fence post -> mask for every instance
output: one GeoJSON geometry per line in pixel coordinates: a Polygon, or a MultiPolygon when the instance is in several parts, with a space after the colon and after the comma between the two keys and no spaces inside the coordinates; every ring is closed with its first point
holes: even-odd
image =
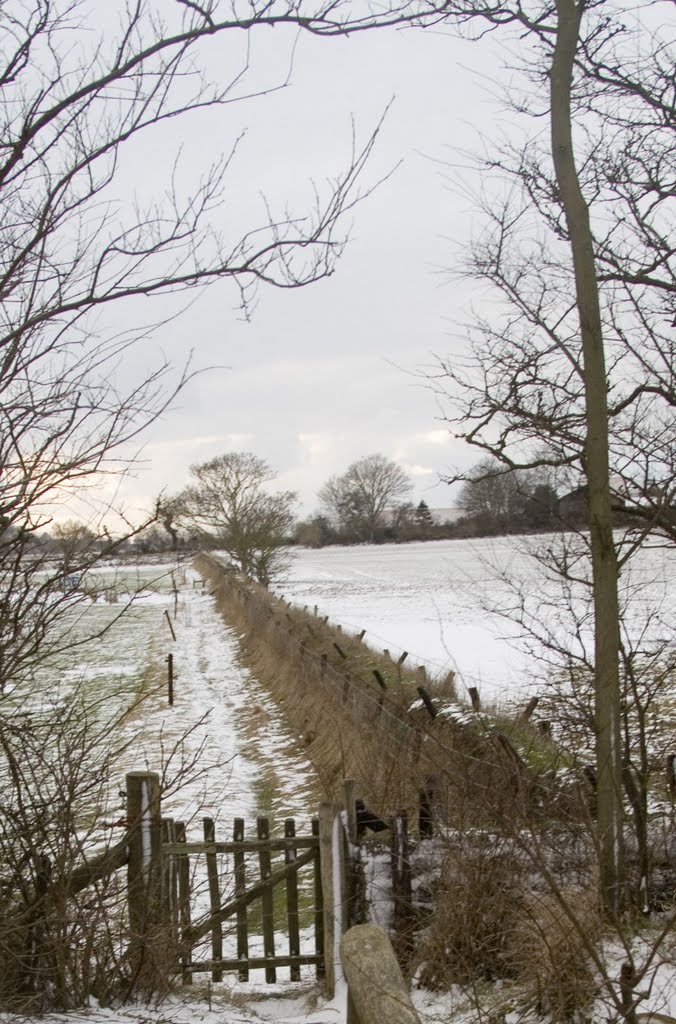
{"type": "Polygon", "coordinates": [[[481,711],[481,701],[479,693],[477,687],[468,687],[468,691],[470,698],[471,703],[473,710],[477,712],[481,711]]]}
{"type": "Polygon", "coordinates": [[[166,916],[162,907],[162,876],[160,782],[157,773],[133,772],[126,775],[126,796],[128,829],[127,838],[129,851],[127,892],[130,936],[129,954],[134,984],[145,991],[156,992],[166,984],[167,963],[165,935],[166,916]]]}
{"type": "Polygon", "coordinates": [[[405,967],[410,959],[413,949],[413,939],[412,935],[413,917],[412,891],[410,857],[410,845],[408,831],[408,820],[406,812],[399,812],[394,819],[392,833],[391,861],[392,873],[392,888],[394,908],[393,921],[394,943],[397,958],[400,964],[405,967]]]}
{"type": "Polygon", "coordinates": [[[345,929],[344,899],[342,889],[342,825],[336,804],[329,802],[321,802],[319,810],[319,827],[323,920],[325,975],[325,993],[329,1000],[334,997],[337,977],[337,966],[340,972],[339,945],[340,939],[345,929]]]}
{"type": "Polygon", "coordinates": [[[366,898],[364,874],[357,828],[357,817],[354,780],[344,780],[344,795],[346,814],[346,824],[344,844],[345,929],[355,924],[364,923],[366,916],[366,898]]]}
{"type": "Polygon", "coordinates": [[[169,707],[174,705],[174,683],[173,660],[173,654],[169,653],[166,658],[168,669],[167,676],[168,698],[169,707]]]}

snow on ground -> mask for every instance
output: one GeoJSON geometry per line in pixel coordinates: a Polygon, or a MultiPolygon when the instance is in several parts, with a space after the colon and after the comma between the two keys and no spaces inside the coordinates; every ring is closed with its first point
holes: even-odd
{"type": "MultiPolygon", "coordinates": [[[[197,754],[202,775],[168,799],[164,812],[185,819],[211,814],[227,828],[236,815],[251,821],[261,813],[280,821],[286,816],[302,817],[320,798],[311,766],[299,756],[271,698],[236,661],[237,636],[223,622],[192,571],[155,565],[146,567],[151,577],[166,581],[145,591],[137,605],[111,632],[62,669],[66,686],[83,679],[130,699],[141,687],[149,696],[123,727],[138,738],[120,766],[120,786],[127,769],[160,770],[167,751],[188,730],[181,754],[188,762],[197,754]],[[166,699],[166,656],[173,653],[175,674],[175,706],[169,709],[166,699]],[[172,568],[180,584],[176,614],[170,581],[172,568]],[[169,614],[177,638],[173,641],[165,613],[169,614]]],[[[441,672],[453,668],[467,685],[478,685],[487,698],[525,694],[537,677],[525,652],[518,646],[518,629],[487,607],[507,597],[507,578],[518,576],[536,601],[543,585],[535,567],[527,561],[518,538],[489,541],[421,543],[298,551],[282,593],[298,604],[315,605],[330,619],[356,631],[366,628],[368,642],[397,654],[407,649],[411,660],[441,672]]],[[[287,983],[276,987],[254,986],[241,986],[232,975],[220,986],[195,985],[192,992],[183,989],[157,1007],[139,1006],[113,1011],[92,1006],[89,1010],[45,1017],[49,1024],[242,1024],[341,1024],[345,1019],[344,991],[331,1003],[321,1004],[311,986],[303,991],[287,983]]],[[[673,621],[676,566],[673,555],[654,554],[636,565],[646,609],[653,607],[656,595],[663,601],[662,621],[673,621]]],[[[468,993],[433,996],[424,992],[413,992],[423,1024],[476,1020],[477,1010],[468,993]]],[[[105,618],[116,610],[96,602],[88,614],[105,618]]],[[[653,1008],[669,1013],[669,998],[661,993],[653,1008]]],[[[119,575],[119,568],[111,567],[102,576],[119,575]]]]}
{"type": "MultiPolygon", "coordinates": [[[[497,617],[477,610],[477,597],[493,588],[495,576],[468,543],[441,541],[300,550],[293,562],[288,579],[283,584],[284,595],[296,603],[317,606],[329,619],[355,631],[366,629],[365,641],[373,647],[389,649],[396,657],[407,649],[410,662],[426,665],[438,672],[457,671],[468,685],[476,685],[491,698],[498,695],[503,686],[523,687],[523,657],[507,645],[506,638],[513,632],[497,617]]],[[[494,542],[490,552],[503,562],[515,556],[508,544],[494,542]]]]}
{"type": "Polygon", "coordinates": [[[107,632],[39,670],[32,688],[41,695],[58,678],[55,700],[80,687],[99,703],[97,713],[103,723],[127,712],[115,740],[133,740],[117,761],[117,777],[110,782],[115,792],[123,788],[127,771],[164,771],[170,780],[182,776],[180,788],[171,785],[162,812],[184,822],[210,815],[230,830],[234,817],[243,817],[250,826],[257,816],[269,816],[279,823],[286,817],[306,818],[317,802],[316,777],[311,764],[294,750],[295,742],[267,691],[237,661],[237,634],[223,620],[195,571],[176,563],[133,567],[110,566],[97,570],[97,597],[78,606],[73,630],[79,635],[89,635],[112,623],[107,632]],[[168,706],[167,655],[173,656],[174,705],[168,706]],[[134,602],[116,619],[135,590],[134,602]],[[114,589],[116,596],[112,603],[104,595],[114,589]]]}
{"type": "Polygon", "coordinates": [[[164,649],[173,655],[174,679],[174,706],[168,707],[166,683],[162,681],[141,708],[142,720],[133,719],[127,728],[142,732],[122,770],[160,770],[166,752],[178,744],[176,768],[198,754],[199,777],[166,800],[165,813],[183,816],[185,820],[206,815],[222,821],[229,828],[234,817],[243,817],[250,824],[257,815],[270,815],[280,822],[287,816],[308,818],[308,804],[314,795],[314,772],[309,763],[291,750],[293,739],[281,722],[279,713],[271,698],[246,669],[237,664],[237,635],[224,623],[208,593],[189,588],[195,577],[188,573],[187,586],[181,590],[176,617],[169,613],[177,640],[164,633],[164,649]]]}
{"type": "MultiPolygon", "coordinates": [[[[375,648],[388,648],[395,656],[408,650],[409,660],[443,674],[452,668],[466,686],[476,686],[487,700],[522,699],[543,684],[543,667],[538,651],[525,641],[521,628],[505,614],[515,603],[519,589],[529,606],[529,614],[542,619],[550,629],[566,628],[557,582],[547,579],[540,565],[529,555],[529,548],[552,542],[553,538],[502,537],[467,541],[456,540],[298,550],[286,579],[276,589],[298,605],[317,606],[330,620],[356,632],[366,628],[365,641],[375,648]]],[[[640,553],[622,576],[641,588],[633,597],[637,621],[660,606],[656,628],[668,627],[676,614],[676,552],[667,550],[640,553]]]]}

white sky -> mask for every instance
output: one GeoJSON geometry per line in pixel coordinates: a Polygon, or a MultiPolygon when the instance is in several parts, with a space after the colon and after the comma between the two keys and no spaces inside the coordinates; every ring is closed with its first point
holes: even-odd
{"type": "MultiPolygon", "coordinates": [[[[195,365],[215,367],[191,382],[168,413],[144,436],[143,465],[120,491],[129,508],[149,507],[160,490],[176,491],[187,483],[189,465],[234,449],[254,451],[279,472],[278,486],[298,491],[301,513],[316,508],[315,494],[324,481],[360,456],[378,451],[398,461],[414,478],[414,498],[435,506],[453,505],[453,489],[438,483],[439,475],[454,464],[476,461],[477,456],[450,440],[434,396],[414,371],[456,348],[470,300],[469,285],[451,280],[448,272],[469,237],[481,225],[470,202],[449,185],[445,161],[459,161],[456,148],[478,148],[480,133],[490,138],[503,114],[491,96],[491,77],[497,66],[487,45],[463,42],[437,30],[384,31],[345,39],[298,38],[290,86],[280,91],[195,117],[190,134],[177,139],[174,123],[135,149],[135,164],[122,167],[122,188],[132,184],[141,195],[152,194],[163,172],[169,175],[177,142],[182,145],[184,174],[198,176],[208,162],[244,129],[248,131],[231,172],[224,223],[249,227],[264,221],[261,194],[279,211],[288,200],[297,210],[311,200],[313,180],[320,185],[349,161],[353,116],[359,138],[364,139],[392,98],[393,104],[364,180],[365,186],[402,161],[398,171],[353,213],[351,240],[334,276],[307,289],[285,292],[262,288],[251,324],[240,319],[237,290],[228,284],[211,287],[181,318],[158,331],[140,357],[152,361],[156,347],[179,364],[193,348],[195,365]]],[[[249,86],[282,81],[295,37],[276,30],[253,36],[249,86]]],[[[231,75],[241,38],[209,53],[211,73],[231,75]]],[[[152,315],[159,317],[173,308],[171,299],[152,315]]]]}

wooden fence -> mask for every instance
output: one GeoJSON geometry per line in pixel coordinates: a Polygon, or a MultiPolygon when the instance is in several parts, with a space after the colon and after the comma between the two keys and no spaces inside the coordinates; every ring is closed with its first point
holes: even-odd
{"type": "Polygon", "coordinates": [[[291,980],[300,980],[302,966],[314,966],[317,977],[324,977],[324,915],[321,877],[320,824],[316,818],[308,835],[298,835],[294,819],[285,820],[283,837],[271,836],[269,819],[257,818],[255,836],[246,836],[244,819],[234,819],[232,840],[217,839],[213,820],[203,819],[203,840],[187,841],[185,827],[170,820],[161,823],[166,837],[161,847],[163,882],[162,903],[177,954],[177,966],[184,983],[190,984],[194,972],[210,972],[213,981],[221,981],[225,971],[237,971],[241,981],[248,981],[250,970],[264,969],[266,982],[275,983],[279,967],[289,968],[291,980]],[[301,948],[301,919],[309,917],[305,947],[301,948]]]}
{"type": "Polygon", "coordinates": [[[217,838],[214,820],[203,818],[201,839],[188,838],[184,824],[162,816],[159,775],[135,771],[126,776],[126,836],[121,842],[92,857],[73,874],[73,893],[126,866],[129,931],[128,959],[136,985],[147,990],[160,990],[169,975],[180,975],[184,984],[190,984],[195,973],[210,973],[213,981],[221,981],[225,972],[234,970],[244,982],[252,970],[264,969],[266,982],[275,983],[278,969],[287,968],[291,980],[300,980],[302,966],[312,966],[330,998],[333,994],[340,936],[355,919],[348,906],[355,894],[354,872],[346,866],[356,833],[353,784],[345,784],[352,803],[344,823],[336,804],[323,803],[307,834],[299,834],[294,819],[285,820],[282,835],[272,835],[268,818],[257,818],[254,835],[247,835],[243,819],[235,819],[230,839],[217,838]]]}
{"type": "MultiPolygon", "coordinates": [[[[236,972],[246,982],[254,969],[263,972],[267,983],[277,982],[280,969],[294,982],[311,973],[323,982],[324,994],[332,999],[342,971],[340,948],[342,936],[352,925],[364,923],[366,911],[363,868],[360,858],[360,838],[365,828],[391,830],[395,930],[411,931],[411,883],[406,818],[402,814],[386,824],[356,801],[354,782],[345,782],[343,804],[321,803],[318,816],[302,834],[293,819],[285,820],[281,835],[272,834],[268,818],[258,818],[248,834],[243,819],[237,818],[228,837],[219,836],[213,819],[203,818],[200,838],[188,836],[185,824],[162,817],[160,778],[156,773],[134,772],[126,776],[125,834],[122,840],[88,856],[70,872],[66,892],[72,896],[126,868],[128,924],[128,942],[122,961],[128,991],[147,995],[165,992],[170,979],[177,976],[190,985],[195,974],[210,974],[213,981],[221,981],[226,972],[236,972]]],[[[397,941],[403,960],[407,959],[409,935],[401,935],[397,941]]]]}
{"type": "MultiPolygon", "coordinates": [[[[242,818],[235,819],[230,838],[219,837],[213,819],[203,818],[200,839],[189,837],[184,824],[162,816],[159,775],[137,771],[126,775],[126,833],[123,840],[92,856],[74,870],[69,888],[72,894],[126,867],[129,938],[127,957],[135,989],[162,992],[169,977],[178,976],[188,985],[196,974],[210,973],[212,981],[221,981],[225,972],[235,972],[246,982],[252,970],[263,970],[268,984],[277,981],[279,969],[286,969],[291,981],[300,980],[302,967],[310,967],[331,999],[341,972],[340,941],[347,928],[364,921],[364,896],[359,841],[364,812],[357,810],[353,781],[345,783],[343,805],[322,803],[306,834],[299,833],[295,820],[286,819],[281,836],[272,834],[268,818],[259,817],[248,835],[242,818]]],[[[410,879],[408,841],[405,817],[397,817],[391,824],[395,925],[410,927],[410,879]]],[[[365,811],[372,828],[376,817],[365,811]]]]}

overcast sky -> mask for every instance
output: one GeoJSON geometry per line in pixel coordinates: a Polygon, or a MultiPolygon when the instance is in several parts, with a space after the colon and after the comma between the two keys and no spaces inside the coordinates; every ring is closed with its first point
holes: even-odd
{"type": "MultiPolygon", "coordinates": [[[[350,156],[352,120],[362,141],[393,101],[364,179],[365,186],[401,164],[351,215],[349,244],[332,278],[298,291],[262,288],[250,323],[241,318],[236,290],[227,284],[210,288],[182,317],[158,331],[139,357],[149,359],[159,349],[178,364],[194,349],[194,365],[215,367],[196,377],[144,439],[142,465],[121,491],[128,508],[149,507],[162,488],[170,493],[186,485],[189,465],[231,450],[250,450],[268,461],[278,473],[278,486],[298,491],[300,513],[314,511],[318,487],[360,456],[379,452],[396,460],[414,479],[414,498],[435,507],[452,505],[455,491],[438,480],[450,466],[477,460],[451,439],[435,397],[416,371],[433,363],[433,355],[456,351],[470,303],[482,297],[447,273],[480,221],[468,198],[450,184],[445,162],[463,162],[456,150],[479,147],[479,138],[497,132],[502,111],[491,93],[494,68],[488,44],[471,44],[439,31],[408,30],[332,40],[301,36],[297,41],[289,86],[268,96],[247,100],[195,119],[181,137],[183,167],[196,174],[220,150],[227,150],[241,131],[247,131],[229,177],[227,218],[234,226],[253,227],[264,219],[262,195],[279,211],[288,200],[299,211],[311,202],[313,181],[320,184],[343,168],[350,156]]],[[[262,86],[283,81],[294,37],[275,30],[253,37],[250,85],[262,86]]],[[[152,137],[124,172],[139,192],[151,192],[158,175],[171,164],[176,137],[152,137]]],[[[211,74],[231,74],[240,58],[234,45],[210,52],[211,74]]]]}

